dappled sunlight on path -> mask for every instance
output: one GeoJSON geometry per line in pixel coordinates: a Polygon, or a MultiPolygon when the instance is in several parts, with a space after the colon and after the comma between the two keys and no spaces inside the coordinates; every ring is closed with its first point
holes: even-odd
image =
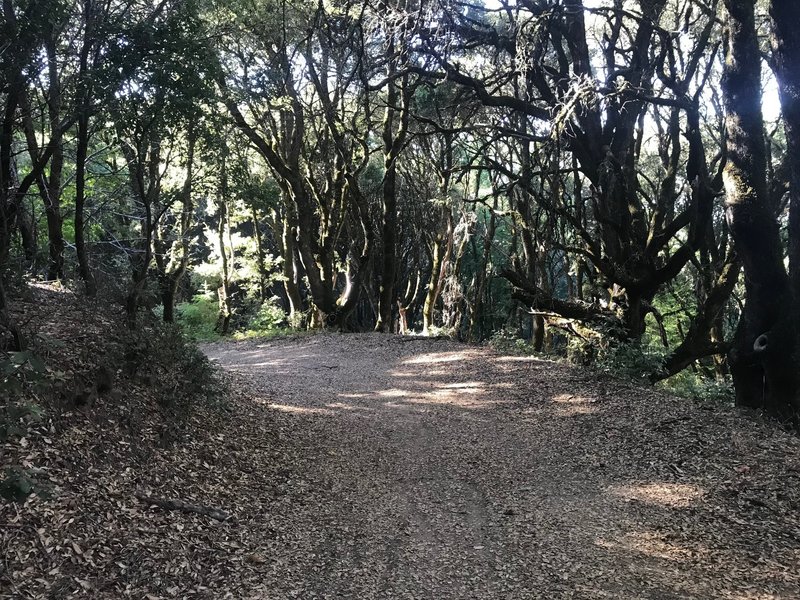
{"type": "Polygon", "coordinates": [[[702,410],[692,402],[666,396],[534,357],[497,355],[487,349],[448,342],[366,334],[333,334],[262,343],[211,345],[207,351],[217,362],[249,379],[255,402],[264,402],[282,416],[281,440],[299,457],[287,470],[285,493],[270,516],[277,538],[265,542],[264,588],[251,598],[434,598],[449,599],[612,598],[796,598],[800,583],[800,534],[795,493],[776,500],[772,491],[793,480],[792,457],[798,457],[798,441],[767,424],[755,422],[725,408],[702,410]],[[741,501],[755,493],[771,495],[766,508],[741,501]]]}

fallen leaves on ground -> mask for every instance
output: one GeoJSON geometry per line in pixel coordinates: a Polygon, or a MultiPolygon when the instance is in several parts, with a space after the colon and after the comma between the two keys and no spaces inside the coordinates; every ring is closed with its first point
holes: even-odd
{"type": "MultiPolygon", "coordinates": [[[[724,406],[702,405],[533,357],[505,357],[490,350],[446,341],[363,334],[310,336],[280,341],[213,344],[206,351],[228,370],[229,400],[222,406],[200,405],[167,445],[163,443],[164,421],[150,387],[125,377],[90,410],[65,410],[29,426],[23,437],[12,437],[2,445],[2,467],[19,466],[36,478],[36,491],[23,503],[4,503],[0,508],[0,596],[8,598],[251,598],[369,598],[516,599],[539,598],[796,598],[800,583],[800,443],[774,424],[724,406]],[[154,506],[136,498],[138,494],[226,512],[226,520],[154,506]]],[[[60,357],[64,369],[89,371],[97,363],[82,343],[102,354],[116,317],[53,293],[52,318],[74,324],[57,328],[30,306],[51,336],[61,336],[71,350],[60,357]]]]}

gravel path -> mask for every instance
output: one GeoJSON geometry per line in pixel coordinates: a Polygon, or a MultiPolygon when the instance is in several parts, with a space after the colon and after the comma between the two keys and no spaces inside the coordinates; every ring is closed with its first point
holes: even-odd
{"type": "Polygon", "coordinates": [[[263,425],[274,455],[268,514],[262,516],[275,534],[264,540],[256,556],[262,582],[249,598],[458,599],[615,598],[800,598],[800,457],[798,440],[769,424],[728,409],[680,400],[544,360],[496,354],[489,350],[443,341],[364,334],[332,334],[266,342],[210,344],[204,350],[243,383],[252,402],[269,404],[276,419],[263,425]]]}

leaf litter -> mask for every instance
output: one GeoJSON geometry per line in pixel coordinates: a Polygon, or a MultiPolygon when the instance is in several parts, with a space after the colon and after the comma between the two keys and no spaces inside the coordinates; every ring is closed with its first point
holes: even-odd
{"type": "MultiPolygon", "coordinates": [[[[796,437],[754,415],[718,405],[704,405],[545,360],[497,354],[489,349],[447,341],[364,334],[326,334],[273,341],[209,344],[204,351],[225,369],[230,396],[224,407],[198,405],[172,445],[161,444],[162,420],[151,388],[122,377],[113,397],[102,399],[89,411],[69,410],[30,425],[23,437],[12,437],[2,444],[2,467],[22,466],[42,484],[23,502],[0,505],[0,598],[267,598],[450,598],[454,599],[601,598],[795,598],[800,597],[800,446],[796,437]],[[187,507],[219,512],[202,514],[187,507]]],[[[98,310],[85,305],[85,323],[57,296],[53,303],[72,313],[73,331],[51,331],[66,341],[72,333],[99,352],[114,319],[96,325],[98,310]]],[[[91,352],[62,352],[63,369],[79,370],[91,352]]]]}

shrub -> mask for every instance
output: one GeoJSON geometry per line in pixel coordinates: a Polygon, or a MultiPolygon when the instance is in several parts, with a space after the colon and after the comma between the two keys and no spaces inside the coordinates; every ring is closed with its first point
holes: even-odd
{"type": "Polygon", "coordinates": [[[215,327],[217,322],[219,307],[216,297],[211,293],[196,294],[190,302],[180,304],[176,306],[177,320],[185,333],[195,340],[212,340],[218,337],[215,327]]]}
{"type": "Polygon", "coordinates": [[[61,373],[51,371],[39,356],[29,351],[0,353],[0,397],[4,398],[4,402],[0,404],[0,443],[13,436],[24,437],[30,424],[42,419],[44,412],[40,405],[30,399],[30,392],[42,392],[62,384],[61,373]]]}
{"type": "Polygon", "coordinates": [[[673,394],[703,402],[718,403],[731,403],[734,396],[733,384],[729,379],[719,380],[701,375],[687,369],[660,383],[659,387],[673,394]]]}
{"type": "Polygon", "coordinates": [[[0,496],[8,501],[20,502],[24,502],[26,498],[38,488],[38,482],[33,478],[28,470],[15,465],[7,468],[6,467],[5,476],[0,482],[0,496]]]}
{"type": "Polygon", "coordinates": [[[598,358],[597,369],[602,372],[636,381],[647,379],[651,373],[658,371],[663,363],[665,352],[664,348],[651,346],[643,343],[616,343],[599,352],[598,358]]]}
{"type": "Polygon", "coordinates": [[[11,397],[20,393],[26,386],[31,385],[35,386],[44,384],[48,378],[47,368],[41,358],[29,351],[23,351],[0,354],[0,392],[7,397],[11,397]]]}
{"type": "Polygon", "coordinates": [[[271,332],[281,329],[287,325],[287,319],[285,314],[279,303],[280,301],[278,297],[275,296],[263,302],[260,307],[250,320],[247,327],[249,331],[256,332],[271,332]]]}
{"type": "Polygon", "coordinates": [[[526,340],[517,336],[513,329],[503,328],[494,332],[489,340],[489,345],[498,352],[525,355],[530,355],[536,353],[533,344],[526,340]]]}

